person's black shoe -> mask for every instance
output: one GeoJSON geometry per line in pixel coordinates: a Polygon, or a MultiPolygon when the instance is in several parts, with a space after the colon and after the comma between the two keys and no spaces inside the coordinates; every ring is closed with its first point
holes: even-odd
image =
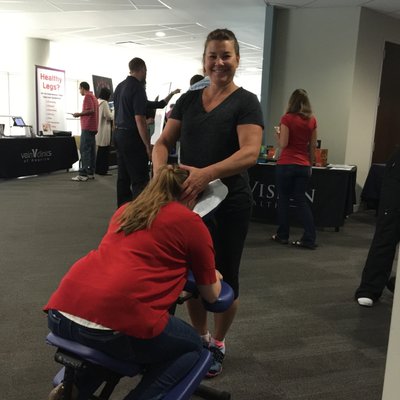
{"type": "Polygon", "coordinates": [[[315,250],[317,247],[318,246],[314,243],[310,243],[304,242],[300,240],[296,240],[291,243],[293,247],[294,246],[300,248],[308,249],[311,250],[315,250]]]}
{"type": "Polygon", "coordinates": [[[289,240],[285,239],[280,238],[277,234],[273,234],[275,235],[272,235],[270,239],[280,244],[287,245],[289,240]]]}

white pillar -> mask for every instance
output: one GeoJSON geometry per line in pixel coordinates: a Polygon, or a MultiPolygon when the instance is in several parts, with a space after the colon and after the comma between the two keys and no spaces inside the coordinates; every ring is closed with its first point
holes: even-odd
{"type": "Polygon", "coordinates": [[[274,38],[274,13],[275,7],[267,4],[265,12],[264,43],[263,54],[262,76],[261,91],[261,105],[264,118],[264,131],[263,144],[266,144],[266,137],[268,133],[268,122],[268,118],[271,110],[270,100],[271,102],[271,81],[272,59],[272,54],[274,38]]]}
{"type": "Polygon", "coordinates": [[[23,116],[26,124],[32,125],[34,130],[36,130],[37,123],[36,82],[36,65],[41,66],[48,66],[49,55],[50,51],[50,43],[47,39],[26,38],[25,43],[26,48],[23,73],[24,85],[26,89],[25,93],[21,93],[21,95],[26,96],[26,109],[23,116]]]}

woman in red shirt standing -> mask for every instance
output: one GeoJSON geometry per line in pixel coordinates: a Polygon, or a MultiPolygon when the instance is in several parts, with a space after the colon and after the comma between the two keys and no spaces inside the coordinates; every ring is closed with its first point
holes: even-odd
{"type": "MultiPolygon", "coordinates": [[[[165,393],[186,375],[200,357],[202,344],[199,334],[187,323],[169,314],[169,310],[176,301],[184,287],[189,268],[193,273],[201,296],[207,301],[212,303],[218,298],[221,286],[220,281],[221,276],[215,268],[215,258],[211,236],[201,218],[190,209],[192,204],[180,201],[183,183],[188,176],[188,172],[178,167],[163,166],[158,174],[135,200],[120,207],[112,217],[108,229],[99,246],[77,261],[66,274],[44,308],[48,313],[48,324],[51,331],[57,335],[99,350],[115,358],[145,365],[145,371],[140,384],[126,396],[125,400],[150,400],[162,398],[165,393]]],[[[101,384],[102,378],[90,375],[90,371],[83,371],[75,382],[81,398],[86,398],[101,384]]],[[[56,399],[63,387],[61,385],[53,390],[52,398],[56,399]]]]}
{"type": "Polygon", "coordinates": [[[311,176],[317,137],[317,123],[312,111],[307,92],[302,89],[296,89],[290,97],[286,113],[281,119],[280,128],[277,133],[277,140],[281,151],[276,168],[276,182],[278,194],[278,231],[271,239],[283,244],[288,244],[290,231],[289,216],[290,199],[293,199],[297,208],[297,212],[303,225],[304,233],[300,239],[291,243],[296,246],[309,249],[315,249],[316,233],[312,213],[305,194],[311,176]]]}

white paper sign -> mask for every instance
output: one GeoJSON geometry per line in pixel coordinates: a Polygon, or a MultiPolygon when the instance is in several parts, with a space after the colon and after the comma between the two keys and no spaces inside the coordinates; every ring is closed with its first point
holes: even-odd
{"type": "Polygon", "coordinates": [[[50,133],[54,130],[65,130],[65,71],[61,70],[38,66],[36,66],[36,75],[37,119],[37,132],[42,131],[45,135],[50,133]]]}

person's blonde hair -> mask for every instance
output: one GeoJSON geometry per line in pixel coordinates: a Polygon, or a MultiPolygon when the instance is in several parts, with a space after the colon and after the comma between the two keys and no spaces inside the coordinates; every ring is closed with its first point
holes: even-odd
{"type": "Polygon", "coordinates": [[[156,176],[152,179],[139,196],[135,199],[125,208],[118,221],[120,225],[117,232],[123,231],[126,235],[139,230],[149,229],[161,208],[165,205],[173,201],[179,200],[182,193],[182,185],[188,176],[188,171],[182,169],[177,165],[165,165],[160,168],[156,176]]]}
{"type": "Polygon", "coordinates": [[[312,110],[310,102],[308,96],[307,92],[303,89],[296,89],[292,94],[289,100],[286,112],[291,113],[299,114],[305,118],[310,119],[312,115],[312,110]]]}

